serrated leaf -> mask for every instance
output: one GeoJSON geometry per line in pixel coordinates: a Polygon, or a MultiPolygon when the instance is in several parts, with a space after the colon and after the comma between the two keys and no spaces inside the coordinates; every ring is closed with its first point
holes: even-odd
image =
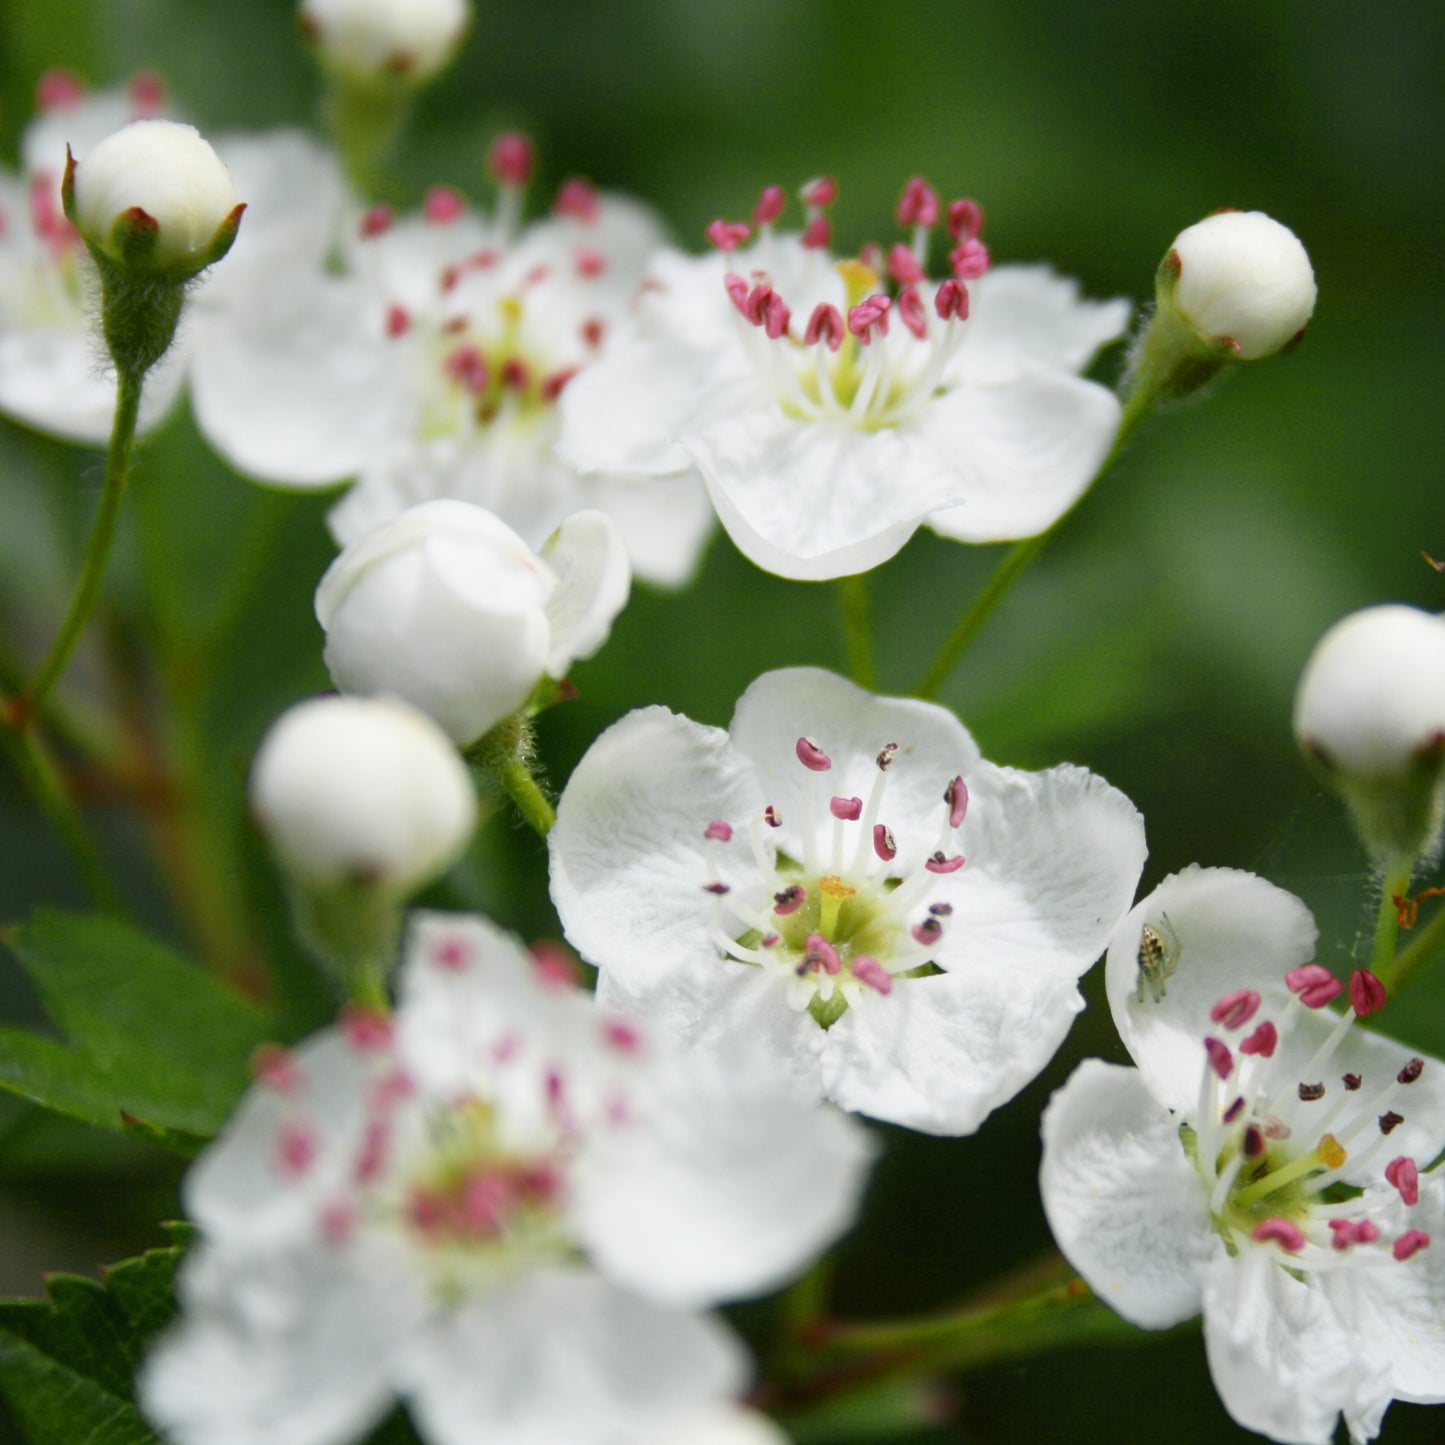
{"type": "Polygon", "coordinates": [[[191,1154],[218,1129],[249,1080],[248,1059],[276,1031],[272,1016],[139,931],[109,918],[42,912],[9,939],[52,1019],[65,1036],[64,1044],[19,1030],[0,1030],[0,1086],[56,1111],[106,1128],[124,1130],[179,1153],[191,1154]]]}
{"type": "Polygon", "coordinates": [[[157,1438],[136,1409],[132,1392],[133,1373],[156,1336],[174,1316],[173,1278],[183,1247],[155,1250],[111,1268],[102,1284],[81,1276],[57,1275],[47,1281],[48,1300],[0,1300],[0,1391],[30,1445],[156,1445],[157,1438]]]}

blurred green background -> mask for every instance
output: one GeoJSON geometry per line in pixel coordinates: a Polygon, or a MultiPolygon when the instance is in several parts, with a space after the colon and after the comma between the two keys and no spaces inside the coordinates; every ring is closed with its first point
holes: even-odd
{"type": "MultiPolygon", "coordinates": [[[[1445,582],[1420,555],[1445,556],[1437,373],[1445,331],[1444,8],[1437,3],[1069,3],[903,0],[872,6],[811,0],[484,0],[459,64],[422,100],[392,187],[402,203],[442,180],[485,198],[484,146],[501,127],[526,127],[539,143],[541,195],[575,171],[650,200],[690,247],[713,215],[745,215],[762,184],[837,175],[839,243],[891,237],[895,195],[910,174],[982,201],[997,261],[1049,259],[1097,296],[1148,297],[1156,263],[1177,231],[1221,205],[1263,209],[1292,226],[1312,252],[1321,299],[1306,345],[1152,421],[988,626],[943,693],[995,760],[1034,768],[1069,759],[1104,773],[1146,814],[1151,851],[1143,888],[1192,861],[1253,869],[1300,894],[1318,915],[1323,961],[1344,968],[1372,927],[1368,871],[1340,811],[1298,762],[1289,731],[1291,691],[1312,642],[1341,613],[1385,599],[1445,607],[1445,582]]],[[[142,730],[176,756],[208,875],[188,909],[166,897],[143,829],[101,788],[91,810],[152,927],[219,966],[256,970],[221,942],[245,919],[271,963],[291,950],[270,873],[242,813],[244,769],[262,729],[285,704],[327,685],[309,598],[332,552],[322,521],[327,499],[263,492],[213,459],[182,410],[142,451],[104,634],[66,686],[78,706],[114,696],[117,656],[142,730]]],[[[1046,1075],[970,1141],[914,1140],[890,1129],[867,1220],[839,1259],[839,1307],[886,1314],[943,1304],[1049,1245],[1035,1186],[1038,1111],[1083,1055],[1123,1057],[1093,981],[1089,1008],[1046,1075]]],[[[64,65],[98,86],[157,69],[183,112],[207,131],[313,123],[316,85],[286,0],[7,0],[0,8],[0,159],[11,167],[39,74],[64,65]]],[[[719,537],[686,595],[637,591],[603,655],[574,674],[582,697],[543,719],[541,756],[556,787],[600,729],[634,704],[657,701],[720,725],[751,678],[776,665],[844,662],[835,590],[763,576],[719,537]]],[[[154,1221],[177,1211],[172,1161],[0,1100],[0,1290],[35,1292],[42,1268],[81,1269],[162,1241],[154,1221]]],[[[965,1442],[1243,1440],[1216,1403],[1197,1333],[1124,1351],[1071,1353],[959,1381],[951,1424],[907,1439],[965,1442]]],[[[100,458],[0,424],[0,617],[10,658],[35,657],[55,628],[99,487],[100,458]]],[[[920,536],[871,579],[881,690],[907,690],[1001,554],[920,536]]],[[[537,845],[502,811],[438,902],[483,907],[531,938],[554,932],[537,845]]],[[[0,924],[41,903],[82,904],[70,866],[9,773],[0,771],[0,924]]],[[[1414,1044],[1445,1054],[1445,974],[1419,985],[1395,1027],[1414,1044]]],[[[1438,1415],[1396,1405],[1385,1440],[1439,1439],[1438,1415]]],[[[0,974],[7,1018],[34,1021],[35,1007],[8,958],[0,974]]],[[[285,1003],[293,1028],[316,1020],[323,1004],[291,971],[285,1003]]],[[[1095,371],[1112,383],[1122,361],[1117,347],[1095,371]]]]}

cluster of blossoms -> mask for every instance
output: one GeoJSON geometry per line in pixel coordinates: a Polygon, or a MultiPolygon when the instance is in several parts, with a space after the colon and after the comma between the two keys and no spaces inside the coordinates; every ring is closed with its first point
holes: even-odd
{"type": "MultiPolygon", "coordinates": [[[[937,1135],[969,1135],[1046,1067],[1084,1003],[1078,981],[1105,950],[1108,1003],[1135,1068],[1084,1062],[1044,1114],[1043,1204],[1061,1249],[1103,1300],[1149,1329],[1203,1314],[1209,1364],[1234,1418],[1281,1441],[1370,1440],[1391,1400],[1445,1400],[1445,1180],[1445,1070],[1356,1024],[1384,1006],[1386,985],[1363,969],[1345,987],[1313,959],[1314,926],[1301,903],[1251,875],[1194,868],[1131,907],[1145,859],[1143,820],[1125,796],[1082,767],[1031,773],[988,763],[954,714],[927,701],[881,697],[814,667],[765,672],[743,693],[727,732],[646,706],[601,733],[552,808],[526,768],[532,716],[567,694],[569,669],[600,651],[637,578],[674,587],[692,577],[714,517],[758,566],[803,581],[857,574],[893,557],[920,525],[966,543],[1037,537],[1073,507],[1116,449],[1126,416],[1115,393],[1081,374],[1129,324],[1128,302],[1092,302],[1045,266],[993,266],[979,205],[908,180],[896,209],[903,239],[841,259],[832,252],[833,180],[805,185],[801,229],[780,230],[787,198],[769,185],[746,223],[712,222],[705,256],[673,250],[647,207],[570,179],[544,219],[523,220],[535,160],[524,136],[502,135],[488,152],[492,210],[435,186],[413,216],[366,202],[329,151],[297,132],[206,141],[171,118],[153,80],[101,98],[50,75],[19,180],[0,179],[0,407],[27,422],[94,443],[143,391],[145,427],[187,386],[200,429],[238,471],[297,489],[353,484],[328,515],[340,551],[315,591],[327,667],[343,695],[301,703],[272,726],[252,767],[252,808],[285,873],[302,938],[352,996],[338,1023],[293,1048],[262,1051],[253,1088],[186,1181],[186,1208],[203,1235],[178,1280],[183,1314],[142,1368],[142,1407],[176,1445],[347,1445],[401,1403],[432,1445],[769,1445],[775,1428],[737,1404],[750,1379],[741,1345],[706,1309],[783,1286],[853,1223],[873,1149],[851,1112],[937,1135]],[[568,941],[599,974],[594,998],[557,951],[531,953],[481,918],[438,913],[402,914],[467,848],[479,815],[464,757],[491,772],[548,840],[550,891],[568,941]],[[90,368],[88,252],[115,377],[90,368]]],[[[1389,607],[1349,618],[1323,641],[1300,686],[1300,741],[1345,793],[1369,845],[1396,882],[1437,849],[1445,810],[1445,622],[1389,607]],[[1418,680],[1385,709],[1376,700],[1404,671],[1418,680]]],[[[1156,312],[1132,358],[1128,397],[1185,395],[1229,363],[1275,355],[1300,336],[1316,301],[1309,261],[1294,235],[1260,213],[1223,212],[1181,233],[1158,271],[1156,312]]],[[[339,104],[391,107],[447,62],[469,18],[461,0],[304,0],[300,14],[339,104]]]]}

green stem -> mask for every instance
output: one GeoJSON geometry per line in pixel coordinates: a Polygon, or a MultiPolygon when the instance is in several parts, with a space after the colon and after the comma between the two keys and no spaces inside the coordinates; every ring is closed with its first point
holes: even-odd
{"type": "Polygon", "coordinates": [[[1441,907],[1429,922],[1398,955],[1388,978],[1384,979],[1391,997],[1396,997],[1415,980],[1416,976],[1445,949],[1445,907],[1441,907]]]}
{"type": "MultiPolygon", "coordinates": [[[[912,691],[912,696],[924,699],[934,698],[985,622],[1018,578],[1044,549],[1080,503],[1076,503],[1042,533],[1014,544],[980,593],[949,635],[935,660],[912,691]]],[[[1079,502],[1112,467],[1129,439],[1160,396],[1159,388],[1141,385],[1130,392],[1124,402],[1120,424],[1111,448],[1079,502]]]]}
{"type": "Polygon", "coordinates": [[[869,603],[866,573],[840,578],[838,593],[845,631],[850,676],[860,687],[871,690],[876,686],[876,675],[869,620],[869,603]]]}
{"type": "Polygon", "coordinates": [[[1395,952],[1399,929],[1399,908],[1394,901],[1395,897],[1407,898],[1411,879],[1413,859],[1407,857],[1396,857],[1387,864],[1381,886],[1371,964],[1371,971],[1383,982],[1388,984],[1395,970],[1395,952]]]}
{"type": "Polygon", "coordinates": [[[533,730],[530,720],[520,713],[498,724],[467,751],[471,760],[487,769],[509,796],[524,818],[540,837],[545,839],[555,822],[554,808],[532,773],[530,763],[533,741],[533,730]]]}
{"type": "Polygon", "coordinates": [[[120,370],[117,400],[101,500],[88,542],[80,576],[59,634],[27,690],[6,708],[6,718],[14,727],[23,728],[44,705],[47,695],[63,673],[96,605],[134,455],[135,437],[142,386],[143,372],[120,370]]]}

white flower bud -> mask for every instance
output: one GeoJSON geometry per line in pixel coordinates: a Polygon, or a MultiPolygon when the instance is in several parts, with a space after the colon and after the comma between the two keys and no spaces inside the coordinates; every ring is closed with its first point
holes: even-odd
{"type": "Polygon", "coordinates": [[[214,151],[193,126],[160,119],[136,120],[105,139],[73,167],[66,186],[73,188],[67,212],[89,246],[120,262],[192,273],[220,257],[231,244],[239,218],[238,200],[228,172],[214,151]]]}
{"type": "Polygon", "coordinates": [[[1391,856],[1413,856],[1429,850],[1439,829],[1442,759],[1445,755],[1445,619],[1405,605],[1383,605],[1353,613],[1331,627],[1316,646],[1302,674],[1295,702],[1294,727],[1302,748],[1326,768],[1343,793],[1369,846],[1391,856]]]}
{"type": "Polygon", "coordinates": [[[355,883],[400,899],[440,874],[462,852],[475,826],[476,797],[467,769],[451,742],[427,717],[397,700],[326,697],[295,705],[269,729],[256,756],[249,783],[252,808],[285,869],[303,889],[326,889],[355,883]]]}
{"type": "Polygon", "coordinates": [[[523,706],[545,676],[561,678],[573,661],[593,655],[605,641],[613,619],[626,602],[630,581],[626,553],[614,523],[600,512],[580,512],[564,522],[538,556],[494,514],[468,503],[443,499],[415,507],[347,547],[323,576],[316,595],[316,614],[327,635],[325,662],[343,692],[394,694],[429,713],[459,744],[468,745],[523,706]]]}
{"type": "Polygon", "coordinates": [[[1165,266],[1176,274],[1172,302],[1180,317],[1207,345],[1229,344],[1241,361],[1273,356],[1298,336],[1312,315],[1318,291],[1308,255],[1293,231],[1261,212],[1225,211],[1211,216],[1183,231],[1175,240],[1165,266]]]}
{"type": "Polygon", "coordinates": [[[466,0],[302,0],[300,15],[303,27],[316,43],[324,61],[333,68],[365,78],[397,77],[419,82],[438,72],[450,59],[471,15],[466,0]]]}

